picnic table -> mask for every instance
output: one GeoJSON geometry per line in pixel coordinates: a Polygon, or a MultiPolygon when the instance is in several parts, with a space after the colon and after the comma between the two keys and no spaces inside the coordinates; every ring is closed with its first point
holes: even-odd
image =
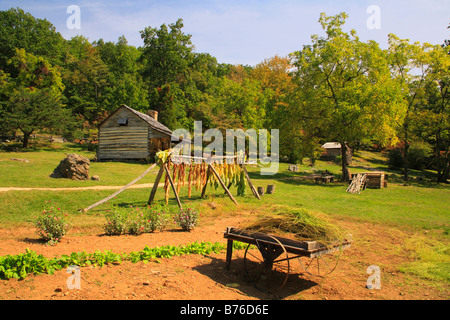
{"type": "Polygon", "coordinates": [[[316,177],[315,180],[316,183],[321,183],[319,182],[326,183],[330,183],[334,182],[334,175],[323,175],[316,177]]]}

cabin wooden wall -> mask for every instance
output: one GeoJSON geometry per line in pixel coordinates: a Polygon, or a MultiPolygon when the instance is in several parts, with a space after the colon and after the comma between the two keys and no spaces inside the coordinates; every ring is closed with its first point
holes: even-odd
{"type": "Polygon", "coordinates": [[[110,160],[115,159],[119,160],[130,159],[144,159],[155,156],[156,151],[170,149],[170,137],[150,128],[149,124],[130,111],[125,108],[120,108],[114,113],[99,127],[99,141],[98,160],[110,160]],[[128,118],[128,126],[119,126],[118,122],[119,118],[124,118],[128,118]]]}
{"type": "Polygon", "coordinates": [[[171,144],[171,136],[166,135],[151,128],[149,128],[149,150],[150,156],[155,156],[156,152],[169,149],[171,144]]]}

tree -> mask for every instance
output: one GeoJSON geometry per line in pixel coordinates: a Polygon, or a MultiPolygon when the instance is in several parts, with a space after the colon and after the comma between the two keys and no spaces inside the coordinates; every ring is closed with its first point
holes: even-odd
{"type": "Polygon", "coordinates": [[[60,74],[45,58],[35,56],[27,52],[23,49],[16,49],[16,54],[9,62],[9,63],[17,77],[13,77],[3,73],[1,84],[1,90],[2,94],[7,100],[2,102],[2,108],[3,120],[9,127],[21,130],[24,136],[23,141],[23,147],[27,148],[30,135],[37,130],[44,129],[52,131],[62,129],[61,125],[64,119],[68,117],[68,112],[62,106],[61,102],[63,86],[60,74]]]}
{"type": "Polygon", "coordinates": [[[0,68],[6,72],[11,74],[15,70],[8,66],[8,62],[16,53],[15,48],[24,48],[26,52],[45,57],[53,66],[61,63],[63,57],[65,45],[65,40],[50,22],[44,19],[38,19],[34,17],[29,13],[25,13],[21,8],[12,8],[6,11],[0,11],[0,68]]]}
{"type": "Polygon", "coordinates": [[[82,36],[76,36],[68,41],[68,49],[66,53],[64,73],[63,77],[65,85],[65,89],[64,94],[67,99],[67,104],[74,114],[82,115],[85,119],[91,123],[97,120],[104,112],[103,103],[104,97],[103,95],[108,83],[108,67],[102,60],[96,47],[89,43],[88,39],[82,36]]]}
{"type": "Polygon", "coordinates": [[[404,107],[397,97],[401,88],[391,79],[385,53],[375,41],[364,43],[360,41],[354,30],[347,34],[341,29],[347,17],[345,13],[329,17],[322,13],[319,20],[327,37],[312,36],[312,44],[306,46],[292,55],[296,69],[294,73],[294,78],[301,94],[296,94],[295,105],[291,112],[293,119],[299,119],[306,133],[316,132],[317,136],[311,138],[320,138],[326,141],[335,141],[341,143],[343,181],[348,181],[349,175],[347,168],[347,143],[351,145],[362,139],[373,139],[387,145],[396,139],[396,128],[404,113],[404,107]]]}
{"type": "Polygon", "coordinates": [[[149,107],[147,87],[142,78],[142,66],[139,60],[142,54],[139,49],[129,45],[125,37],[120,36],[117,43],[110,42],[104,43],[102,39],[93,43],[99,54],[102,61],[107,66],[108,72],[107,79],[108,85],[103,90],[102,107],[110,112],[114,111],[120,105],[125,104],[138,110],[142,111],[146,111],[149,107]]]}
{"type": "MultiPolygon", "coordinates": [[[[388,57],[393,78],[402,88],[400,94],[406,109],[406,113],[404,119],[400,128],[399,135],[403,143],[403,166],[404,180],[407,181],[409,174],[408,154],[413,132],[412,127],[414,124],[414,118],[417,118],[416,112],[418,107],[422,104],[421,100],[425,99],[425,92],[427,85],[436,81],[437,74],[442,74],[442,71],[437,72],[433,72],[432,64],[433,59],[436,59],[436,54],[443,51],[441,46],[436,46],[426,43],[422,44],[418,42],[412,44],[406,39],[401,39],[390,33],[389,42],[388,57]]],[[[444,68],[444,74],[449,71],[444,68]]]]}
{"type": "Polygon", "coordinates": [[[437,181],[446,183],[449,176],[450,166],[449,162],[450,154],[450,60],[450,56],[445,47],[439,46],[434,46],[433,50],[429,52],[429,67],[431,71],[429,75],[424,88],[423,97],[415,106],[414,111],[410,114],[411,131],[419,138],[427,142],[433,146],[433,161],[434,167],[437,171],[437,181]]]}
{"type": "Polygon", "coordinates": [[[163,24],[158,28],[147,27],[140,32],[144,43],[142,58],[144,67],[143,72],[144,77],[148,83],[151,90],[169,83],[175,82],[179,83],[185,80],[189,71],[189,65],[193,57],[193,46],[191,42],[191,35],[187,35],[182,32],[183,24],[182,19],[178,19],[177,22],[169,25],[163,24]]]}

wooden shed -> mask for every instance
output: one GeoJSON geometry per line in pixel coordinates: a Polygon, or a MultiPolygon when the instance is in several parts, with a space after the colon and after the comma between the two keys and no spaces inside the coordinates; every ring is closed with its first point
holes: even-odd
{"type": "Polygon", "coordinates": [[[329,157],[333,157],[340,156],[341,154],[341,144],[337,142],[327,142],[320,147],[326,150],[324,156],[329,157]]]}
{"type": "MultiPolygon", "coordinates": [[[[323,155],[321,157],[322,160],[333,161],[337,158],[335,157],[341,156],[342,154],[341,148],[341,144],[337,142],[328,142],[324,144],[320,147],[325,150],[324,151],[323,155]]],[[[352,152],[351,148],[347,145],[347,162],[349,165],[352,161],[352,152]]]]}
{"type": "Polygon", "coordinates": [[[371,172],[366,172],[367,187],[370,188],[380,188],[387,187],[387,178],[384,172],[370,171],[371,172]]]}
{"type": "Polygon", "coordinates": [[[106,160],[135,160],[151,158],[160,150],[165,150],[171,148],[171,137],[172,131],[162,124],[157,121],[157,112],[152,110],[145,114],[137,111],[123,104],[99,125],[99,141],[97,158],[99,161],[106,160]]]}

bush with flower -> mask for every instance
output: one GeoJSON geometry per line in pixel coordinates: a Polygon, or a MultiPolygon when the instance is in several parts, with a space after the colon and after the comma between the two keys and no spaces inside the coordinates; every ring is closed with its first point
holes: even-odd
{"type": "Polygon", "coordinates": [[[119,209],[118,207],[114,207],[112,211],[108,210],[107,209],[106,220],[107,220],[105,225],[104,226],[104,231],[106,235],[119,235],[125,233],[127,230],[127,212],[124,211],[119,209]]]}
{"type": "Polygon", "coordinates": [[[191,208],[187,208],[185,209],[181,209],[176,213],[174,217],[174,221],[178,226],[182,228],[183,231],[189,231],[193,229],[198,225],[199,219],[200,214],[199,214],[198,210],[191,208]]]}
{"type": "Polygon", "coordinates": [[[144,215],[146,222],[146,232],[153,232],[157,230],[161,231],[165,230],[168,226],[169,222],[169,214],[165,207],[154,205],[152,206],[146,206],[144,215]]]}
{"type": "Polygon", "coordinates": [[[66,234],[70,228],[70,224],[68,220],[68,214],[58,207],[51,204],[51,201],[46,201],[47,206],[37,218],[34,224],[37,229],[36,232],[41,238],[47,242],[47,244],[54,245],[58,243],[66,234]]]}

